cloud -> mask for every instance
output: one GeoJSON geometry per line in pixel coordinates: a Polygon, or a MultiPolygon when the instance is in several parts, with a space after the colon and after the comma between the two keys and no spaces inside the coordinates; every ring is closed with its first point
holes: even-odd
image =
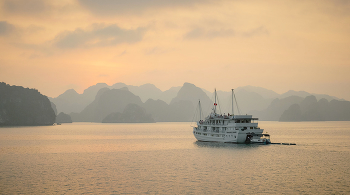
{"type": "Polygon", "coordinates": [[[243,32],[243,36],[246,37],[250,37],[258,35],[268,35],[269,33],[269,31],[263,26],[259,26],[261,27],[258,27],[246,32],[243,32]]]}
{"type": "Polygon", "coordinates": [[[0,36],[5,36],[9,34],[13,31],[14,31],[15,27],[11,24],[10,24],[5,21],[0,21],[0,36]]]}
{"type": "Polygon", "coordinates": [[[153,48],[146,49],[145,52],[146,55],[155,55],[164,54],[169,52],[173,49],[168,50],[157,47],[153,47],[153,48]]]}
{"type": "Polygon", "coordinates": [[[118,55],[121,56],[122,56],[126,54],[127,52],[125,49],[123,52],[118,55]]]}
{"type": "Polygon", "coordinates": [[[2,9],[6,12],[8,13],[25,14],[34,14],[41,13],[45,11],[50,7],[47,3],[47,1],[41,0],[5,0],[2,5],[2,9]]]}
{"type": "Polygon", "coordinates": [[[202,28],[195,28],[185,34],[184,37],[186,39],[190,39],[205,38],[209,38],[226,37],[233,36],[235,35],[235,31],[234,30],[229,28],[229,29],[211,30],[206,30],[202,28]]]}
{"type": "Polygon", "coordinates": [[[41,57],[40,56],[36,54],[31,54],[29,57],[29,59],[33,59],[41,57]]]}
{"type": "Polygon", "coordinates": [[[11,24],[6,21],[0,21],[0,36],[7,36],[7,38],[11,37],[15,39],[11,40],[15,42],[12,43],[16,43],[21,42],[22,38],[29,35],[33,35],[37,34],[37,33],[45,30],[45,28],[40,26],[34,25],[33,24],[28,26],[29,27],[23,27],[11,24]]]}
{"type": "Polygon", "coordinates": [[[194,39],[198,39],[202,38],[209,39],[221,37],[229,37],[237,35],[240,36],[246,37],[250,37],[262,35],[269,35],[269,31],[263,26],[262,26],[255,28],[248,31],[236,33],[232,28],[215,30],[206,30],[203,28],[195,28],[191,30],[184,35],[184,39],[189,39],[187,40],[194,39]]]}
{"type": "Polygon", "coordinates": [[[104,15],[114,15],[126,13],[138,14],[139,13],[149,9],[165,8],[188,7],[193,6],[197,4],[201,4],[211,2],[216,2],[213,0],[98,0],[100,1],[92,0],[78,0],[81,5],[91,11],[97,14],[104,15]]]}
{"type": "Polygon", "coordinates": [[[129,43],[129,44],[138,42],[142,40],[145,32],[148,29],[140,27],[136,29],[123,29],[114,24],[112,25],[106,26],[98,24],[94,24],[89,30],[84,30],[79,28],[73,31],[66,31],[56,36],[54,41],[56,46],[60,48],[68,48],[87,47],[106,46],[117,45],[123,43],[129,43]]]}

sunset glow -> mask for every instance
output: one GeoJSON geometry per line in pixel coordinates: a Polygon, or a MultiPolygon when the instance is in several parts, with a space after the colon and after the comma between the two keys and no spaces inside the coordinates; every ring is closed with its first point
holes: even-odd
{"type": "Polygon", "coordinates": [[[71,87],[81,94],[85,88],[98,83],[106,83],[110,85],[121,82],[131,85],[154,84],[163,91],[173,86],[181,86],[185,81],[210,91],[215,88],[228,91],[232,88],[249,85],[262,87],[283,93],[289,90],[306,91],[313,93],[326,94],[350,100],[350,35],[350,2],[338,0],[304,1],[265,1],[191,0],[187,1],[153,0],[131,0],[125,1],[103,0],[99,1],[85,0],[45,1],[41,0],[0,0],[0,77],[2,82],[37,89],[44,95],[55,97],[71,87]]]}

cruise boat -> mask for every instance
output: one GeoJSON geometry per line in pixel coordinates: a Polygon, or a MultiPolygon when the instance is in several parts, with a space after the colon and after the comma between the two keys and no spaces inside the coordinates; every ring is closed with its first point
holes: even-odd
{"type": "MultiPolygon", "coordinates": [[[[201,118],[201,106],[199,100],[199,105],[200,119],[197,123],[197,126],[193,127],[193,133],[195,137],[198,141],[209,142],[222,142],[227,143],[248,144],[252,143],[269,144],[271,143],[269,134],[265,134],[263,129],[258,126],[258,118],[253,118],[252,115],[238,115],[230,114],[226,115],[218,114],[216,111],[217,102],[216,104],[217,95],[215,89],[215,99],[214,106],[211,113],[203,121],[201,118]]],[[[234,92],[232,88],[232,114],[233,112],[233,102],[234,92]]]]}

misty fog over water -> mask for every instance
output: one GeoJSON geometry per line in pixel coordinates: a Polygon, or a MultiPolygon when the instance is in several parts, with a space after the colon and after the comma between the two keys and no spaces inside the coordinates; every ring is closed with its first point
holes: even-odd
{"type": "Polygon", "coordinates": [[[350,167],[348,163],[350,159],[350,131],[349,122],[274,122],[260,121],[259,126],[271,135],[272,142],[281,142],[296,143],[296,146],[278,145],[245,145],[199,142],[192,136],[192,128],[190,123],[116,124],[86,123],[76,123],[47,127],[22,127],[0,128],[0,185],[1,193],[8,194],[81,194],[85,193],[94,194],[234,194],[242,193],[247,194],[266,193],[282,194],[350,194],[350,167]]]}

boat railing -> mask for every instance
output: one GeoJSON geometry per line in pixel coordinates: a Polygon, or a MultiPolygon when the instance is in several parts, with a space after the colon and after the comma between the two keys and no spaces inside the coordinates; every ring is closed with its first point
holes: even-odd
{"type": "Polygon", "coordinates": [[[208,128],[208,129],[198,126],[200,127],[194,127],[195,129],[193,130],[200,132],[204,132],[219,133],[226,133],[226,130],[228,129],[224,128],[216,127],[208,128]]]}
{"type": "Polygon", "coordinates": [[[235,123],[235,126],[238,127],[254,127],[255,125],[255,127],[259,124],[257,123],[235,123]]]}

